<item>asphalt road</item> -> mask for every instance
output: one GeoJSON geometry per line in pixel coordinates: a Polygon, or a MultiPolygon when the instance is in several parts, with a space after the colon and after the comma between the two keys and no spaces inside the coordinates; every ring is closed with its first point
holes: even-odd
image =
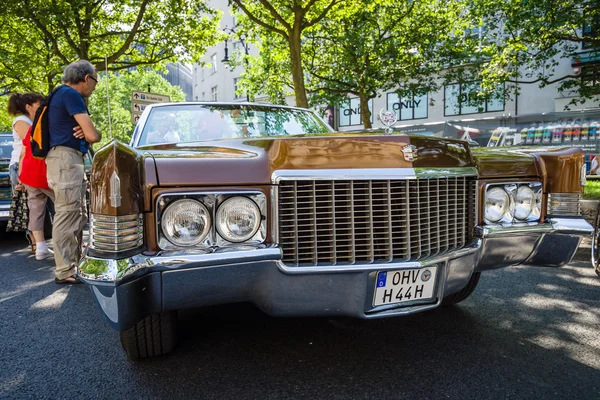
{"type": "MultiPolygon", "coordinates": [[[[473,296],[459,306],[406,317],[371,321],[327,318],[279,319],[267,317],[250,306],[225,307],[214,310],[180,313],[180,343],[175,352],[166,357],[135,363],[128,360],[121,349],[117,335],[102,319],[85,285],[67,287],[54,284],[52,261],[38,262],[30,255],[23,237],[0,233],[0,398],[67,399],[497,399],[600,399],[600,278],[595,275],[588,261],[576,261],[561,269],[517,267],[485,273],[473,296]]],[[[583,250],[578,257],[588,257],[583,250]]]]}

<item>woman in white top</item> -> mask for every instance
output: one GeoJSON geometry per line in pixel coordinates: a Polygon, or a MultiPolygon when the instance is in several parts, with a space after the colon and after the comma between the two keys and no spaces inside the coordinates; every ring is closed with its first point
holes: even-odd
{"type": "Polygon", "coordinates": [[[16,117],[13,121],[12,125],[13,143],[13,150],[11,154],[11,159],[9,165],[9,171],[12,189],[14,191],[18,184],[18,165],[22,147],[22,141],[25,137],[35,115],[37,107],[44,97],[37,93],[28,93],[22,94],[16,93],[11,95],[9,100],[7,109],[8,113],[16,117]]]}

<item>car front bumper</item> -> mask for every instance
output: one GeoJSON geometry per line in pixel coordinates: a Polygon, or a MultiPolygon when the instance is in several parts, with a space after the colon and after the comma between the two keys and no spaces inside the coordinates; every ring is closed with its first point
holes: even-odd
{"type": "Polygon", "coordinates": [[[135,256],[127,259],[113,260],[85,257],[80,266],[80,277],[89,284],[96,300],[110,324],[117,330],[126,330],[148,314],[164,311],[250,301],[271,316],[347,316],[363,318],[377,318],[415,313],[438,307],[443,298],[459,291],[466,286],[473,272],[522,264],[546,266],[559,266],[568,263],[576,251],[582,237],[592,235],[593,229],[584,219],[553,219],[547,223],[530,226],[485,228],[478,229],[476,238],[468,247],[439,256],[413,262],[319,267],[290,267],[281,263],[281,250],[277,247],[264,247],[228,249],[211,253],[165,253],[155,256],[135,256]],[[373,301],[377,272],[421,268],[438,266],[434,299],[373,307],[373,301]]]}

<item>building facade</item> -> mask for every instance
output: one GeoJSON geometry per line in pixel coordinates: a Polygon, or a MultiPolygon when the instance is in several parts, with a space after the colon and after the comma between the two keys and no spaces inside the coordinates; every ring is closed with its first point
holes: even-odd
{"type": "Polygon", "coordinates": [[[188,67],[180,63],[171,63],[166,66],[168,73],[159,72],[159,74],[169,82],[173,86],[179,86],[186,95],[186,101],[193,101],[193,81],[192,70],[188,67]]]}
{"type": "MultiPolygon", "coordinates": [[[[394,110],[399,118],[394,127],[400,128],[418,125],[437,124],[453,121],[463,122],[467,124],[471,121],[486,119],[495,120],[499,119],[508,120],[527,115],[539,115],[564,111],[575,94],[559,92],[557,83],[540,88],[538,84],[519,84],[518,93],[505,100],[493,99],[474,105],[468,101],[470,94],[478,90],[478,82],[471,82],[467,84],[452,84],[443,86],[439,91],[422,95],[400,98],[393,90],[386,93],[381,93],[369,102],[371,113],[371,123],[375,129],[383,126],[377,117],[381,109],[394,110]]],[[[209,49],[204,59],[206,66],[193,65],[193,101],[246,101],[246,96],[237,90],[237,82],[243,72],[243,66],[238,66],[232,69],[221,61],[234,52],[246,51],[236,34],[231,34],[227,43],[223,42],[209,49]]],[[[330,109],[327,121],[338,131],[347,131],[363,129],[358,98],[349,97],[348,102],[345,106],[330,109]]],[[[558,59],[555,76],[586,74],[585,70],[594,72],[596,79],[600,79],[599,60],[586,60],[581,66],[572,59],[558,59]]],[[[226,0],[210,0],[209,5],[222,11],[221,29],[225,31],[235,26],[235,20],[226,0]]],[[[571,110],[600,110],[600,96],[577,106],[570,106],[571,110]]],[[[578,59],[585,60],[590,50],[582,45],[578,59]]],[[[256,49],[251,47],[247,49],[250,55],[256,54],[256,49]]],[[[293,103],[293,98],[288,98],[288,103],[293,103]]]]}

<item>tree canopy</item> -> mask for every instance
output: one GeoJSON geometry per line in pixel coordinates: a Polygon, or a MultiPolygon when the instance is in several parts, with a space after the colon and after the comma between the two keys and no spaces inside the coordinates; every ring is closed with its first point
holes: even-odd
{"type": "Polygon", "coordinates": [[[0,86],[11,90],[48,92],[58,84],[64,66],[77,59],[87,59],[103,71],[106,57],[110,72],[141,66],[159,67],[169,62],[198,61],[208,47],[216,43],[220,38],[218,31],[219,13],[207,6],[204,0],[65,0],[5,0],[0,7],[0,22],[3,28],[0,34],[0,86]]]}
{"type": "Polygon", "coordinates": [[[289,60],[289,73],[293,83],[296,105],[300,107],[308,107],[308,100],[305,87],[304,67],[302,61],[302,43],[305,32],[319,24],[325,16],[335,13],[353,13],[355,2],[347,0],[229,0],[231,4],[245,15],[250,24],[246,24],[246,29],[252,24],[256,24],[258,29],[269,35],[276,35],[281,38],[280,42],[285,43],[287,50],[286,55],[289,60]]]}

